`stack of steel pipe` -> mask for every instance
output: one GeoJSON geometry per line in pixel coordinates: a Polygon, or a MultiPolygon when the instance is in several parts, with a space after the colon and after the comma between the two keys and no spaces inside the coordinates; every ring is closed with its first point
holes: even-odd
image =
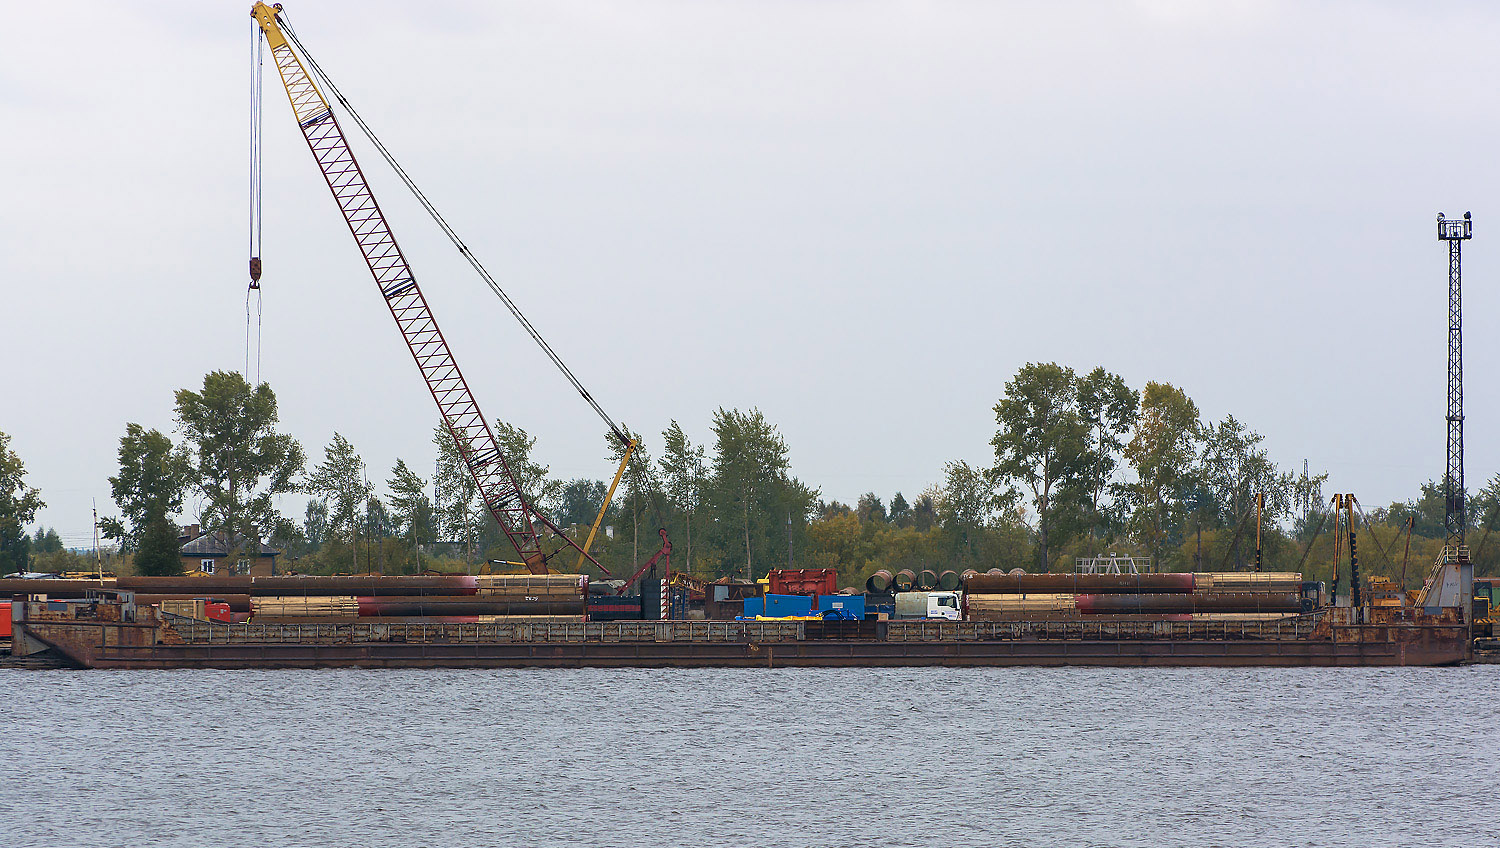
{"type": "Polygon", "coordinates": [[[118,588],[136,590],[138,603],[152,603],[171,598],[208,598],[229,603],[232,611],[247,611],[260,623],[408,622],[461,623],[516,621],[583,621],[587,611],[588,577],[581,575],[521,575],[335,576],[281,576],[133,577],[120,579],[118,588]]]}
{"type": "Polygon", "coordinates": [[[1216,621],[1263,621],[1298,614],[1301,608],[1300,589],[1302,575],[1291,573],[1020,574],[974,575],[965,580],[967,616],[973,620],[1101,619],[1216,621]]]}
{"type": "Polygon", "coordinates": [[[87,590],[116,588],[115,578],[95,579],[44,579],[0,578],[0,598],[8,599],[16,595],[46,595],[52,599],[80,599],[86,597],[87,590]]]}

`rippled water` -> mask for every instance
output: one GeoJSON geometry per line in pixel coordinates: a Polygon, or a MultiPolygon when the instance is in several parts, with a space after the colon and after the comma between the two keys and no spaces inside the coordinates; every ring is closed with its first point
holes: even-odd
{"type": "Polygon", "coordinates": [[[1054,845],[1494,845],[1500,768],[1500,665],[1456,669],[1172,669],[946,669],[377,671],[0,671],[0,843],[21,846],[188,846],[775,845],[779,846],[1054,845]]]}

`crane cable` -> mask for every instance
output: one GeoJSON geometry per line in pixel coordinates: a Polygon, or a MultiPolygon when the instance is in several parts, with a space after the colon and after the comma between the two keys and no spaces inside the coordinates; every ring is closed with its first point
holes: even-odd
{"type": "Polygon", "coordinates": [[[300,41],[283,10],[277,14],[283,30],[314,74],[346,111],[415,198],[458,250],[557,368],[609,428],[612,434],[623,444],[628,444],[629,438],[620,426],[614,422],[532,324],[484,266],[470,251],[463,241],[342,93],[300,41]]]}
{"type": "Polygon", "coordinates": [[[249,221],[250,282],[247,288],[245,306],[246,313],[245,380],[250,381],[251,317],[251,301],[254,296],[255,361],[254,386],[260,383],[262,301],[260,283],[260,259],[262,244],[262,141],[263,42],[259,25],[251,22],[251,52],[252,64],[251,87],[249,221]]]}

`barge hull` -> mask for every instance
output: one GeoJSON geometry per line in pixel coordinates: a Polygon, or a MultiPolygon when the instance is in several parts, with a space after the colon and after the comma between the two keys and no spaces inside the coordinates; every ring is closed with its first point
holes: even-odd
{"type": "Polygon", "coordinates": [[[1294,667],[1427,666],[1458,664],[1466,659],[1463,645],[1443,640],[1396,642],[1149,640],[889,641],[873,640],[813,640],[770,642],[365,642],[327,643],[133,644],[128,632],[98,639],[75,625],[55,630],[44,625],[34,628],[33,636],[57,649],[80,667],[126,669],[205,668],[643,668],[930,667],[1102,666],[1111,667],[1294,667]]]}

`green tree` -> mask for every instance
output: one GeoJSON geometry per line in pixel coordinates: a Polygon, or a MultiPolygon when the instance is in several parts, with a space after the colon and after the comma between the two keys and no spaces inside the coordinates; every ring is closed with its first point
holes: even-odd
{"type": "Polygon", "coordinates": [[[172,576],[182,574],[182,560],[178,544],[178,529],[163,513],[153,512],[144,527],[139,528],[137,537],[138,547],[134,557],[134,565],[138,574],[150,576],[172,576]]]}
{"type": "Polygon", "coordinates": [[[913,528],[920,532],[925,533],[938,523],[938,512],[936,499],[932,493],[924,490],[913,503],[911,521],[913,528]]]}
{"type": "Polygon", "coordinates": [[[31,549],[33,553],[42,554],[61,552],[64,548],[62,541],[55,528],[43,528],[39,526],[36,530],[31,543],[31,549]]]}
{"type": "Polygon", "coordinates": [[[935,500],[937,522],[950,537],[954,548],[962,551],[970,561],[977,557],[984,529],[993,519],[997,503],[993,473],[960,460],[946,463],[944,470],[944,481],[935,497],[924,495],[925,500],[935,500]]]}
{"type": "Polygon", "coordinates": [[[23,528],[34,519],[36,511],[45,506],[37,489],[24,485],[25,470],[23,461],[9,448],[11,437],[0,431],[0,574],[26,571],[28,566],[30,541],[23,528]]]}
{"type": "Polygon", "coordinates": [[[558,510],[555,517],[560,527],[583,526],[587,527],[592,525],[607,493],[607,489],[604,481],[579,478],[568,482],[562,488],[558,510]]]}
{"type": "Polygon", "coordinates": [[[433,543],[433,506],[426,492],[426,482],[407,467],[403,460],[398,459],[386,484],[391,491],[391,518],[419,558],[422,545],[433,543]]]}
{"type": "Polygon", "coordinates": [[[889,520],[894,524],[900,527],[911,527],[912,519],[911,508],[902,493],[897,491],[893,497],[889,509],[889,520]]]}
{"type": "Polygon", "coordinates": [[[304,521],[301,529],[301,533],[307,544],[313,551],[322,547],[328,536],[329,526],[328,510],[326,501],[318,498],[312,498],[307,502],[304,512],[304,521]]]}
{"type": "Polygon", "coordinates": [[[1198,409],[1182,390],[1169,384],[1152,382],[1146,384],[1133,437],[1124,450],[1136,474],[1137,482],[1131,487],[1134,509],[1131,520],[1136,537],[1158,561],[1175,542],[1180,523],[1185,514],[1183,496],[1192,484],[1192,470],[1201,432],[1198,409]]]}
{"type": "Polygon", "coordinates": [[[692,572],[692,540],[693,518],[702,501],[705,447],[692,444],[676,420],[671,420],[669,427],[663,434],[663,454],[658,463],[663,475],[665,493],[672,507],[682,513],[685,519],[684,570],[692,572]]]}
{"type": "MultiPolygon", "coordinates": [[[[119,541],[122,552],[133,551],[146,527],[160,518],[165,520],[182,509],[185,492],[193,479],[193,465],[186,447],[175,447],[168,436],[155,429],[148,430],[137,423],[127,423],[125,435],[121,437],[118,451],[119,473],[109,478],[113,498],[124,519],[106,518],[100,521],[103,536],[119,541]]],[[[175,527],[172,533],[175,545],[175,527]]]]}
{"type": "Polygon", "coordinates": [[[235,559],[246,545],[254,547],[261,536],[275,528],[279,517],[272,498],[297,490],[294,481],[303,468],[304,456],[300,445],[289,435],[277,432],[278,415],[275,395],[267,383],[252,387],[239,373],[219,371],[206,374],[201,391],[179,390],[175,397],[178,428],[184,436],[193,468],[192,485],[203,501],[201,520],[207,530],[223,532],[231,548],[230,558],[235,559]]]}
{"type": "Polygon", "coordinates": [[[438,490],[434,505],[436,529],[444,541],[461,542],[465,544],[465,563],[474,562],[474,546],[484,528],[487,515],[485,505],[479,501],[477,485],[448,428],[440,421],[434,430],[433,443],[437,450],[437,462],[435,480],[438,490]]]}
{"type": "Polygon", "coordinates": [[[535,509],[548,513],[555,512],[560,500],[563,481],[549,478],[550,468],[533,459],[533,451],[537,440],[521,428],[498,419],[495,423],[494,434],[507,465],[527,500],[535,509]]]}
{"type": "Polygon", "coordinates": [[[855,512],[861,522],[872,522],[885,523],[888,517],[885,507],[880,497],[873,492],[867,492],[858,499],[855,508],[855,512]]]}
{"type": "Polygon", "coordinates": [[[325,459],[307,474],[304,488],[309,493],[323,498],[329,507],[329,523],[333,527],[347,531],[347,541],[353,544],[357,536],[357,524],[372,489],[365,478],[363,460],[347,439],[335,431],[331,441],[325,448],[325,459]]]}
{"type": "Polygon", "coordinates": [[[1043,570],[1049,568],[1053,530],[1067,509],[1077,507],[1076,498],[1058,498],[1059,490],[1066,489],[1082,494],[1088,473],[1100,465],[1090,448],[1091,429],[1080,408],[1077,380],[1072,370],[1053,363],[1024,365],[1005,387],[1005,395],[994,408],[999,429],[991,441],[996,457],[995,470],[1000,481],[1011,485],[1010,502],[1019,494],[1016,483],[1029,492],[1037,509],[1038,552],[1043,570]]]}
{"type": "MultiPolygon", "coordinates": [[[[1265,526],[1274,525],[1290,513],[1296,482],[1291,475],[1280,473],[1261,444],[1264,437],[1246,427],[1231,415],[1218,424],[1203,427],[1199,476],[1218,511],[1217,524],[1234,532],[1248,519],[1255,506],[1257,494],[1264,494],[1263,522],[1265,526]]],[[[1233,544],[1234,552],[1239,558],[1238,565],[1243,566],[1243,545],[1233,544]]]]}
{"type": "Polygon", "coordinates": [[[718,409],[711,424],[715,437],[715,450],[710,476],[704,491],[704,508],[710,522],[705,524],[722,573],[758,574],[785,558],[787,516],[791,515],[794,547],[800,536],[804,550],[806,546],[806,520],[819,494],[790,474],[789,450],[783,437],[758,409],[747,411],[718,409]]]}
{"type": "Polygon", "coordinates": [[[1103,504],[1104,492],[1124,450],[1124,438],[1134,425],[1139,407],[1139,393],[1129,388],[1120,376],[1107,372],[1103,367],[1097,367],[1077,383],[1080,416],[1090,429],[1089,466],[1084,473],[1090,505],[1090,521],[1093,529],[1108,539],[1114,529],[1110,520],[1110,512],[1103,504]]]}

